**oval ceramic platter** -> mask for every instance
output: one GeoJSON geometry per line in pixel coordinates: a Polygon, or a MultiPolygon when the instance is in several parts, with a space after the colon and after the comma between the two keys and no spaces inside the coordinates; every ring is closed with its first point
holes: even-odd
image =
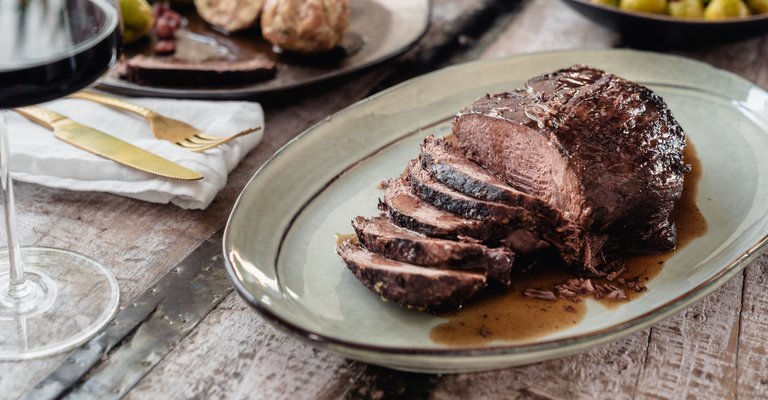
{"type": "MultiPolygon", "coordinates": [[[[255,37],[251,32],[230,37],[215,31],[194,14],[194,9],[181,10],[190,20],[190,31],[217,40],[219,44],[238,49],[244,49],[250,53],[257,52],[275,60],[277,64],[277,75],[272,79],[251,83],[212,87],[168,87],[148,84],[142,85],[129,82],[118,78],[115,73],[107,75],[98,82],[100,89],[122,94],[160,97],[229,99],[254,97],[301,87],[345,75],[387,60],[408,50],[425,34],[430,23],[431,0],[357,0],[350,3],[350,24],[345,42],[353,43],[353,50],[339,58],[305,58],[278,56],[257,33],[255,37]]],[[[136,53],[128,49],[128,55],[136,53]]]]}
{"type": "Polygon", "coordinates": [[[768,221],[768,147],[768,93],[737,76],[702,63],[678,57],[623,50],[540,53],[498,60],[480,61],[447,68],[404,83],[358,103],[317,124],[285,146],[255,174],[238,199],[225,230],[223,248],[229,276],[240,295],[269,321],[314,345],[357,360],[404,370],[428,372],[463,372],[508,367],[571,354],[640,330],[686,307],[717,288],[742,269],[767,241],[768,221]],[[482,95],[520,87],[528,78],[577,63],[586,63],[649,86],[664,98],[695,146],[703,169],[697,202],[709,224],[708,232],[675,254],[641,297],[611,309],[588,299],[586,317],[573,327],[540,337],[512,342],[494,342],[478,347],[446,347],[430,340],[430,330],[447,319],[404,309],[382,301],[357,281],[334,251],[336,233],[351,233],[350,220],[356,215],[375,216],[380,181],[400,174],[409,159],[416,157],[420,140],[428,134],[449,134],[452,115],[482,95]]]}

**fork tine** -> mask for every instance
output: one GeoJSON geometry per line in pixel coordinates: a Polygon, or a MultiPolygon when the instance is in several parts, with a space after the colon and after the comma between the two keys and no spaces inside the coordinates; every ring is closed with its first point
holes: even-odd
{"type": "MultiPolygon", "coordinates": [[[[234,137],[238,137],[254,132],[261,130],[261,127],[258,127],[254,128],[249,128],[237,133],[237,134],[233,135],[234,137]]],[[[222,139],[222,137],[209,135],[202,132],[201,132],[196,135],[196,136],[201,137],[199,138],[215,141],[222,139]]]]}
{"type": "Polygon", "coordinates": [[[184,147],[188,149],[194,149],[204,147],[217,142],[209,142],[199,143],[192,141],[189,138],[175,143],[178,145],[184,147]]]}
{"type": "Polygon", "coordinates": [[[210,140],[218,140],[220,137],[208,135],[204,133],[201,132],[196,135],[197,136],[203,139],[210,140]]]}
{"type": "Polygon", "coordinates": [[[222,138],[212,139],[204,138],[199,135],[195,135],[184,139],[186,140],[193,143],[202,145],[206,145],[211,143],[216,142],[222,138]]]}
{"type": "Polygon", "coordinates": [[[209,149],[214,148],[229,142],[236,138],[236,136],[229,136],[231,137],[222,138],[217,141],[210,141],[206,143],[197,143],[193,142],[188,139],[175,143],[178,145],[187,149],[191,151],[197,152],[201,152],[209,149]]]}
{"type": "Polygon", "coordinates": [[[236,138],[258,130],[261,128],[250,128],[228,137],[223,137],[213,136],[202,133],[189,137],[182,141],[176,144],[194,151],[202,151],[230,142],[236,138]]]}

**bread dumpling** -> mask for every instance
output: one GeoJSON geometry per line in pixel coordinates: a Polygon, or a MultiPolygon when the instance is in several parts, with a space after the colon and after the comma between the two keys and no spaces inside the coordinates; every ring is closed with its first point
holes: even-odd
{"type": "Polygon", "coordinates": [[[227,32],[233,32],[243,30],[249,28],[258,24],[260,14],[266,0],[194,0],[195,7],[199,15],[208,23],[227,32]]]}
{"type": "Polygon", "coordinates": [[[304,53],[313,53],[327,51],[341,45],[348,26],[349,12],[348,0],[266,0],[261,19],[261,26],[263,37],[274,45],[286,50],[304,53]]]}

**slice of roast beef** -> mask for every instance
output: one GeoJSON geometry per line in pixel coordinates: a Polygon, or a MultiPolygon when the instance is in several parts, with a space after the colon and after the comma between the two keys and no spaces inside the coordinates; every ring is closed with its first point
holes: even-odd
{"type": "Polygon", "coordinates": [[[524,226],[559,249],[564,259],[568,262],[580,257],[583,251],[583,233],[577,224],[565,218],[561,212],[542,200],[511,187],[476,163],[468,159],[446,139],[429,136],[422,142],[420,157],[421,165],[439,182],[456,191],[472,197],[490,202],[502,203],[516,209],[523,208],[533,216],[533,222],[524,226]]]}
{"type": "Polygon", "coordinates": [[[420,160],[424,168],[431,173],[436,180],[455,190],[472,197],[491,202],[496,202],[508,205],[524,207],[534,213],[542,216],[545,220],[556,221],[564,220],[562,213],[547,202],[511,187],[478,164],[469,159],[457,148],[444,138],[429,136],[421,144],[420,160]]]}
{"type": "Polygon", "coordinates": [[[411,160],[408,165],[408,174],[411,185],[418,196],[441,209],[460,215],[466,218],[497,222],[506,225],[514,224],[518,225],[527,220],[526,225],[531,225],[533,216],[529,211],[523,208],[507,206],[503,204],[481,200],[468,196],[449,187],[436,180],[429,172],[425,170],[417,160],[411,160]]]}
{"type": "Polygon", "coordinates": [[[368,219],[361,217],[356,217],[352,222],[358,238],[367,249],[373,252],[378,253],[390,259],[426,267],[465,270],[476,270],[483,271],[489,277],[497,280],[506,286],[511,285],[511,273],[514,261],[514,253],[507,248],[489,248],[479,243],[432,238],[396,226],[387,218],[379,217],[368,219]]]}
{"type": "Polygon", "coordinates": [[[387,185],[384,195],[384,201],[379,203],[379,208],[398,226],[432,237],[452,239],[475,240],[495,247],[502,244],[518,254],[533,252],[547,247],[547,243],[526,230],[491,220],[478,220],[466,218],[436,207],[415,194],[410,179],[401,177],[390,181],[387,185]]]}
{"type": "Polygon", "coordinates": [[[216,60],[200,62],[190,62],[172,57],[148,57],[144,55],[136,55],[124,62],[122,68],[121,78],[138,84],[151,84],[174,87],[210,86],[253,82],[271,79],[275,76],[277,70],[275,62],[261,56],[246,60],[235,61],[225,60],[216,60]]]}
{"type": "Polygon", "coordinates": [[[414,194],[407,180],[401,177],[389,181],[384,193],[384,200],[379,205],[380,209],[388,214],[394,223],[401,227],[433,237],[455,239],[462,237],[474,238],[480,241],[489,241],[494,235],[494,228],[484,221],[466,219],[440,209],[424,201],[414,194]]]}
{"type": "Polygon", "coordinates": [[[442,209],[461,216],[486,221],[492,228],[493,234],[490,239],[491,243],[501,243],[520,253],[527,253],[549,247],[543,239],[542,233],[548,233],[548,228],[540,224],[529,210],[516,206],[509,206],[499,203],[484,201],[470,197],[447,186],[438,181],[422,167],[418,160],[413,160],[409,163],[408,172],[411,186],[416,194],[421,198],[442,209]]]}
{"type": "Polygon", "coordinates": [[[358,243],[348,239],[338,245],[336,251],[344,260],[349,268],[362,283],[385,300],[390,300],[408,308],[423,309],[434,311],[446,311],[460,307],[466,299],[474,295],[487,285],[485,274],[474,272],[427,268],[389,259],[365,249],[358,243]]]}
{"type": "Polygon", "coordinates": [[[611,258],[622,252],[660,252],[674,247],[674,227],[668,217],[682,190],[683,175],[690,168],[684,163],[682,152],[685,145],[685,135],[662,100],[647,88],[591,67],[575,66],[529,80],[526,90],[483,97],[458,114],[454,126],[454,132],[459,146],[468,157],[501,178],[512,187],[543,200],[562,213],[564,217],[577,223],[586,234],[583,256],[571,263],[586,274],[602,275],[601,267],[611,258]]]}

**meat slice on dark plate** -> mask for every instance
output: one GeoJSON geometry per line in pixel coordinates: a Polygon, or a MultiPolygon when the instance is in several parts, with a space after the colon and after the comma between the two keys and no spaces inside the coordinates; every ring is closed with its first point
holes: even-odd
{"type": "Polygon", "coordinates": [[[486,286],[486,278],[484,274],[474,272],[427,268],[389,259],[379,254],[368,251],[355,241],[348,239],[338,245],[336,251],[342,257],[349,268],[364,285],[383,298],[410,308],[438,311],[446,311],[460,307],[466,299],[474,295],[486,286]]]}
{"type": "Polygon", "coordinates": [[[132,82],[143,84],[156,84],[166,86],[175,86],[188,87],[193,85],[212,86],[219,84],[227,84],[253,82],[274,78],[277,69],[275,62],[264,57],[256,57],[246,60],[234,61],[222,60],[199,62],[189,62],[171,57],[149,57],[142,55],[136,55],[121,65],[123,78],[132,82]]]}
{"type": "Polygon", "coordinates": [[[501,178],[512,187],[545,201],[581,226],[588,237],[583,257],[572,264],[586,274],[603,275],[605,260],[624,252],[663,252],[676,246],[675,228],[669,217],[675,202],[681,195],[684,175],[689,169],[682,158],[686,137],[662,99],[643,86],[590,67],[579,65],[531,79],[524,90],[483,97],[458,114],[454,124],[454,132],[459,146],[468,157],[501,178]]]}
{"type": "Polygon", "coordinates": [[[521,207],[528,211],[535,219],[532,225],[537,235],[545,239],[559,249],[564,259],[568,262],[582,256],[584,235],[577,224],[565,218],[561,212],[542,200],[511,187],[476,163],[465,157],[460,151],[444,138],[429,136],[421,143],[420,164],[439,182],[458,192],[484,201],[501,203],[516,208],[521,207]]]}
{"type": "Polygon", "coordinates": [[[382,217],[368,219],[361,217],[356,217],[352,222],[358,238],[367,249],[391,259],[421,266],[436,268],[483,271],[489,277],[497,280],[506,286],[511,285],[511,273],[514,261],[514,253],[507,248],[490,248],[478,243],[431,238],[421,234],[395,226],[389,219],[382,217]]]}

